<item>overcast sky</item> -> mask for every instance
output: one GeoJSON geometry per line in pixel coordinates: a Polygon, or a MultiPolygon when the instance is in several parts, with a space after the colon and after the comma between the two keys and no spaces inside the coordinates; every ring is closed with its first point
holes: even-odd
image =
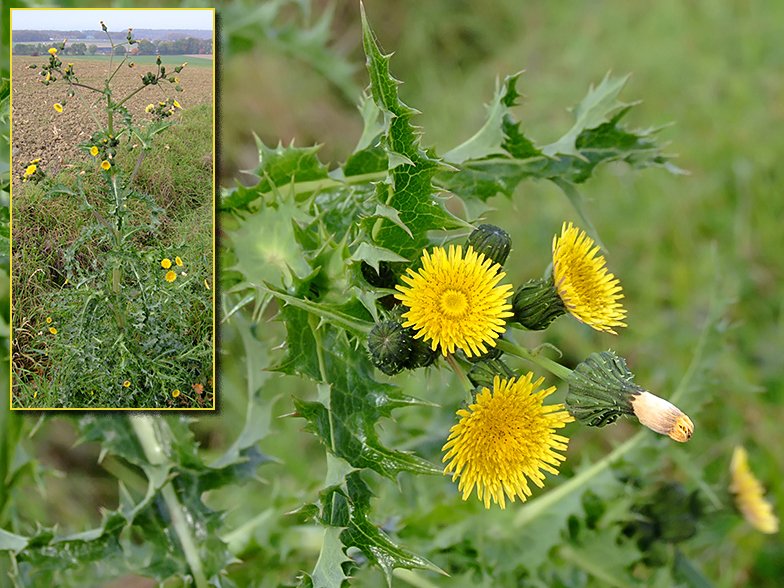
{"type": "Polygon", "coordinates": [[[120,31],[128,28],[151,29],[180,29],[213,30],[213,9],[207,9],[111,9],[107,8],[98,10],[84,9],[11,9],[12,30],[100,30],[100,20],[104,22],[110,31],[120,31]]]}

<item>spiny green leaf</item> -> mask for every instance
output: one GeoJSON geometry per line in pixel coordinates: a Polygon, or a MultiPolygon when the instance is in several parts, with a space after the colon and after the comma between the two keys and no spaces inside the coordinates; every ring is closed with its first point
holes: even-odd
{"type": "Polygon", "coordinates": [[[379,566],[384,572],[391,587],[392,572],[395,568],[414,569],[423,569],[440,573],[446,575],[442,570],[424,558],[409,552],[399,547],[383,532],[369,520],[371,491],[369,487],[362,479],[359,472],[353,472],[346,476],[346,490],[349,500],[350,518],[348,526],[340,535],[340,539],[346,547],[356,547],[373,563],[379,566]]]}
{"type": "Polygon", "coordinates": [[[321,550],[311,578],[313,588],[341,588],[343,581],[348,578],[343,569],[343,563],[351,560],[345,554],[343,545],[340,540],[342,529],[333,527],[326,527],[321,550]]]}
{"type": "Polygon", "coordinates": [[[576,121],[572,128],[562,137],[557,141],[543,148],[545,154],[551,156],[558,154],[570,155],[580,158],[584,156],[577,150],[576,142],[578,137],[584,130],[595,128],[608,121],[608,117],[626,105],[616,99],[631,74],[618,78],[611,78],[609,72],[600,84],[595,88],[591,86],[587,95],[573,110],[576,121]]]}
{"type": "Polygon", "coordinates": [[[380,53],[362,7],[363,43],[366,55],[372,96],[384,119],[384,132],[380,142],[389,159],[388,191],[377,191],[380,203],[396,210],[402,223],[409,228],[408,233],[394,223],[380,219],[372,235],[377,244],[404,257],[412,258],[428,245],[427,231],[464,228],[468,225],[445,210],[443,202],[434,196],[434,190],[431,180],[437,172],[445,169],[444,165],[420,147],[418,135],[409,120],[418,112],[399,101],[397,89],[399,82],[389,75],[389,56],[380,53]]]}
{"type": "Polygon", "coordinates": [[[271,192],[274,188],[280,189],[291,182],[306,182],[328,178],[328,168],[318,160],[317,156],[320,146],[315,146],[307,148],[295,148],[293,144],[285,148],[279,143],[276,149],[270,149],[254,134],[259,154],[259,165],[251,171],[262,180],[255,189],[261,193],[271,192]]]}
{"type": "Polygon", "coordinates": [[[364,346],[357,347],[349,341],[345,332],[325,324],[317,331],[315,344],[322,348],[318,372],[329,385],[328,406],[321,402],[309,402],[294,398],[294,402],[297,413],[308,421],[307,430],[317,435],[333,454],[344,459],[355,468],[369,468],[393,480],[402,470],[419,473],[440,474],[442,471],[423,459],[411,454],[388,449],[381,444],[374,426],[381,417],[390,417],[392,409],[425,403],[403,394],[394,386],[377,382],[373,379],[373,368],[366,355],[364,346]]]}

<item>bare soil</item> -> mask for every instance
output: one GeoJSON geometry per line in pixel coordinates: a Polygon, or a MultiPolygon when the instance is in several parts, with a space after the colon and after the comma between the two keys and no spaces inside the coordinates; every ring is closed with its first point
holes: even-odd
{"type": "MultiPolygon", "coordinates": [[[[48,61],[47,57],[12,56],[12,187],[18,187],[26,167],[31,160],[40,158],[42,169],[50,176],[54,176],[64,168],[78,164],[85,157],[77,147],[86,140],[98,129],[85,104],[76,96],[69,98],[61,113],[55,112],[53,104],[66,100],[67,82],[60,80],[47,86],[41,83],[40,66],[48,61]],[[36,64],[38,69],[26,69],[29,64],[36,64]]],[[[178,76],[178,85],[185,91],[176,93],[173,85],[166,82],[142,90],[124,104],[135,119],[148,117],[144,108],[151,103],[173,97],[185,109],[213,102],[212,69],[200,67],[186,67],[178,76]]],[[[137,64],[131,69],[126,63],[116,74],[111,85],[115,100],[123,98],[141,86],[140,76],[155,66],[137,64]]],[[[81,60],[74,60],[74,71],[82,83],[102,90],[108,72],[109,62],[81,60]]],[[[97,119],[106,126],[105,99],[96,92],[80,88],[97,119]]],[[[164,57],[163,65],[170,71],[187,59],[182,56],[164,57]]]]}

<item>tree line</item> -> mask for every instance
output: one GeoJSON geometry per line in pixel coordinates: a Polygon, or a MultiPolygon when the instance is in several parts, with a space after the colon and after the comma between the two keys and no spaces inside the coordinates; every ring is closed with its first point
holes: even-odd
{"type": "MultiPolygon", "coordinates": [[[[130,55],[182,55],[211,54],[213,50],[212,40],[203,40],[192,37],[182,39],[153,41],[142,39],[130,49],[130,55]]],[[[111,47],[104,46],[100,47],[94,44],[89,45],[83,42],[73,43],[60,50],[61,43],[50,43],[16,43],[13,47],[13,54],[35,56],[46,54],[50,48],[56,48],[64,55],[90,55],[101,54],[108,55],[111,51],[111,47]]],[[[127,50],[127,46],[114,47],[114,54],[123,56],[127,50]]]]}

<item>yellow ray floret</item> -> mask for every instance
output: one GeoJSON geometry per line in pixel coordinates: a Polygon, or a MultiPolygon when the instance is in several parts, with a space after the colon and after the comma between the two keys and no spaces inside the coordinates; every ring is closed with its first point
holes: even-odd
{"type": "Polygon", "coordinates": [[[560,238],[556,235],[553,241],[553,271],[554,283],[560,297],[567,309],[574,317],[599,331],[615,333],[612,327],[627,325],[623,322],[626,312],[619,301],[623,296],[619,282],[605,267],[605,260],[603,256],[595,257],[600,249],[591,238],[570,223],[564,223],[560,238]]]}
{"type": "Polygon", "coordinates": [[[772,505],[765,500],[763,487],[750,470],[748,463],[746,450],[742,446],[737,446],[734,451],[731,462],[730,469],[731,478],[730,491],[736,495],[736,505],[746,521],[761,532],[770,534],[778,532],[779,520],[773,513],[772,505]]]}
{"type": "Polygon", "coordinates": [[[452,474],[453,481],[460,476],[459,488],[465,501],[476,485],[478,498],[483,501],[486,508],[490,508],[491,500],[505,509],[505,494],[513,502],[517,496],[524,502],[531,494],[528,479],[539,487],[543,487],[544,471],[558,475],[557,467],[566,458],[555,451],[567,450],[568,439],[554,432],[575,419],[564,410],[563,404],[544,406],[542,401],[556,389],[552,387],[536,392],[544,378],[532,382],[533,374],[529,372],[526,377],[508,380],[495,377],[492,391],[485,387],[468,410],[459,410],[460,421],[452,427],[448,441],[443,448],[447,453],[442,460],[447,463],[444,474],[452,474]]]}
{"type": "Polygon", "coordinates": [[[417,273],[410,269],[401,279],[409,286],[395,286],[399,292],[394,296],[410,309],[402,315],[406,320],[403,327],[413,327],[416,332],[415,338],[423,338],[431,343],[432,350],[439,348],[445,356],[459,348],[469,357],[486,353],[505,328],[505,318],[511,317],[511,304],[505,303],[511,295],[512,285],[497,285],[505,275],[499,265],[477,253],[469,245],[464,258],[461,246],[450,245],[448,253],[444,248],[435,247],[431,253],[423,252],[422,267],[417,273]]]}

